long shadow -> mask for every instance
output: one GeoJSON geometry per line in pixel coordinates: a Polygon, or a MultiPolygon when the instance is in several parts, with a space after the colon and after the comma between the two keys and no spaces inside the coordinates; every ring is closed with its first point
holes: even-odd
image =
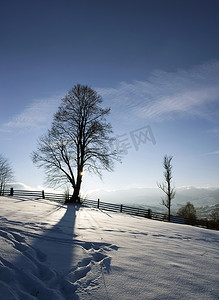
{"type": "Polygon", "coordinates": [[[71,265],[74,255],[74,245],[75,247],[74,239],[76,236],[74,232],[75,230],[75,224],[77,211],[79,210],[79,205],[67,205],[65,213],[58,223],[57,223],[52,227],[46,230],[44,234],[40,238],[40,244],[37,243],[31,246],[41,250],[42,252],[48,253],[47,258],[48,261],[56,266],[56,269],[60,276],[61,276],[68,270],[71,265]],[[59,260],[57,263],[57,253],[59,253],[59,260]]]}
{"type": "Polygon", "coordinates": [[[27,222],[11,221],[4,218],[0,218],[0,238],[11,244],[11,248],[14,259],[8,259],[7,255],[1,255],[1,247],[0,251],[0,299],[20,299],[24,300],[45,299],[60,300],[69,299],[74,300],[79,299],[80,292],[84,293],[88,286],[93,288],[99,284],[104,285],[106,291],[104,300],[108,298],[104,274],[110,273],[111,258],[109,252],[114,250],[118,250],[118,246],[102,242],[89,242],[78,239],[75,230],[75,223],[80,207],[79,205],[70,204],[66,206],[51,205],[51,209],[40,216],[42,221],[44,217],[46,222],[40,222],[34,223],[28,219],[27,222]],[[66,211],[58,223],[50,224],[55,221],[55,217],[59,215],[59,209],[65,209],[66,211]],[[1,271],[2,266],[6,273],[1,271]],[[13,286],[10,282],[14,282],[13,286]],[[1,224],[2,219],[3,227],[1,224]]]}
{"type": "MultiPolygon", "coordinates": [[[[0,276],[0,293],[7,299],[30,299],[42,298],[58,300],[67,298],[78,299],[76,292],[77,285],[67,280],[67,276],[74,266],[74,255],[75,245],[74,241],[75,235],[74,231],[76,216],[79,206],[75,205],[67,205],[65,213],[58,223],[47,229],[44,228],[43,232],[33,234],[31,231],[19,230],[9,227],[7,232],[1,229],[0,236],[13,243],[14,250],[17,254],[16,261],[10,262],[0,255],[0,264],[6,268],[10,274],[6,276],[0,276]],[[16,283],[11,291],[11,285],[9,285],[7,290],[8,277],[16,283]]],[[[54,205],[54,212],[57,211],[54,205]]],[[[13,222],[8,222],[12,225],[13,222]]],[[[33,229],[35,233],[36,228],[33,229]]]]}

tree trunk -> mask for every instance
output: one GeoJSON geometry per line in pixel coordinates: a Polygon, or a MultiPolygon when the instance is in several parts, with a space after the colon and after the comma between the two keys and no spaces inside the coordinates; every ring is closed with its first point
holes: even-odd
{"type": "Polygon", "coordinates": [[[76,203],[80,202],[79,191],[79,189],[77,188],[75,188],[73,194],[69,200],[69,203],[76,203]]]}
{"type": "Polygon", "coordinates": [[[69,200],[69,203],[80,203],[80,198],[79,196],[81,184],[82,180],[81,175],[78,175],[76,184],[74,188],[73,194],[69,200]]]}
{"type": "Polygon", "coordinates": [[[168,195],[168,220],[170,223],[171,206],[171,201],[170,192],[168,195]]]}
{"type": "Polygon", "coordinates": [[[3,189],[3,183],[1,181],[0,191],[0,195],[3,195],[2,191],[3,189]]]}

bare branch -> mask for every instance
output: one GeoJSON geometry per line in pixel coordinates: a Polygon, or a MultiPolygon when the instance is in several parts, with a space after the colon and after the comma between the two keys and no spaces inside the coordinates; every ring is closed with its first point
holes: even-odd
{"type": "Polygon", "coordinates": [[[11,166],[8,160],[5,158],[0,153],[0,195],[2,195],[4,194],[4,190],[7,183],[13,179],[13,171],[11,166]]]}
{"type": "Polygon", "coordinates": [[[37,151],[33,152],[32,157],[33,162],[39,166],[44,168],[48,183],[54,186],[70,182],[74,190],[74,199],[78,197],[82,180],[82,173],[84,169],[95,173],[101,176],[101,170],[113,171],[113,162],[119,158],[116,152],[110,152],[109,143],[111,139],[112,129],[111,125],[107,122],[106,118],[110,112],[110,108],[101,108],[102,98],[98,93],[87,86],[78,85],[74,87],[62,101],[53,119],[51,128],[45,136],[40,138],[37,151]]]}
{"type": "Polygon", "coordinates": [[[175,190],[172,186],[172,167],[171,162],[173,157],[165,155],[164,158],[163,164],[164,170],[164,177],[165,181],[162,183],[157,183],[157,186],[166,194],[166,198],[162,198],[162,203],[167,209],[168,207],[168,218],[170,222],[170,211],[172,198],[173,200],[175,196],[175,190]]]}

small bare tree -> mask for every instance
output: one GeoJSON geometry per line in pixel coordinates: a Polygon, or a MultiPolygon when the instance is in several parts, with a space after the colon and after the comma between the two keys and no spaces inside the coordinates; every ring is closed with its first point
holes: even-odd
{"type": "Polygon", "coordinates": [[[173,186],[172,188],[172,167],[171,162],[173,157],[165,155],[164,158],[163,164],[164,170],[164,176],[165,180],[163,183],[159,183],[157,184],[160,189],[166,194],[165,198],[162,198],[162,204],[167,207],[168,211],[168,219],[170,222],[171,203],[172,199],[174,199],[175,195],[175,190],[173,186]]]}
{"type": "Polygon", "coordinates": [[[73,189],[73,194],[69,202],[78,202],[82,180],[83,170],[92,171],[100,175],[103,169],[110,171],[113,169],[113,161],[118,158],[116,153],[110,151],[109,143],[112,139],[110,136],[112,132],[111,124],[106,121],[106,117],[109,115],[110,109],[101,107],[102,99],[100,95],[89,87],[78,84],[72,89],[62,101],[57,113],[55,114],[51,128],[46,135],[40,138],[38,142],[38,149],[32,153],[32,160],[39,167],[44,168],[49,185],[54,187],[70,183],[73,189]]]}
{"type": "Polygon", "coordinates": [[[11,166],[9,162],[4,156],[0,154],[0,195],[4,195],[5,187],[8,182],[13,179],[13,171],[11,166]]]}

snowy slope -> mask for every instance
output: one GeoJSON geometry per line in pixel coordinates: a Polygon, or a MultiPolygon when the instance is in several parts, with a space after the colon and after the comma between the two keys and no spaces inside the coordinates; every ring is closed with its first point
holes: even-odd
{"type": "Polygon", "coordinates": [[[172,224],[116,213],[100,211],[94,209],[70,205],[68,207],[44,200],[34,200],[22,198],[16,198],[0,197],[0,300],[18,299],[25,300],[34,299],[51,300],[66,299],[207,299],[219,299],[219,232],[177,224],[172,224]]]}

